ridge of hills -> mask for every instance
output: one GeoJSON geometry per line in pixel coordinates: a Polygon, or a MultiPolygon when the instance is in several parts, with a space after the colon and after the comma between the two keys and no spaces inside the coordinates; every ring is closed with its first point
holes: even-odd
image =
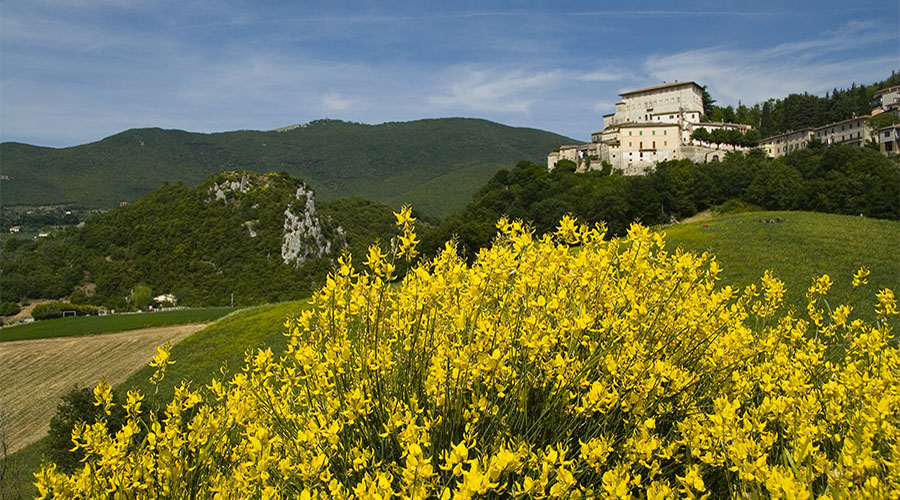
{"type": "Polygon", "coordinates": [[[73,204],[87,208],[107,208],[135,200],[168,182],[181,182],[189,186],[199,185],[206,177],[223,171],[282,172],[304,179],[322,200],[351,196],[364,197],[398,206],[407,201],[423,214],[442,217],[462,208],[476,191],[500,168],[508,168],[520,160],[542,161],[548,151],[573,139],[536,129],[516,128],[480,119],[446,118],[369,125],[335,120],[321,120],[271,131],[238,131],[208,134],[155,128],[131,129],[90,144],[58,149],[9,142],[0,144],[4,177],[3,184],[4,206],[73,204]],[[441,186],[455,185],[450,195],[443,193],[441,186]]]}

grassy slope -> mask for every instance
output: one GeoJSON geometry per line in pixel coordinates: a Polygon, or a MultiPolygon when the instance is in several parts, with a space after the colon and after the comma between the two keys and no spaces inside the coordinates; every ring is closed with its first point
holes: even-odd
{"type": "Polygon", "coordinates": [[[212,322],[229,313],[233,309],[226,307],[195,309],[124,315],[74,317],[40,321],[0,330],[0,342],[31,339],[88,335],[117,332],[154,327],[194,323],[212,322]]]}
{"type": "Polygon", "coordinates": [[[723,268],[722,283],[742,286],[759,281],[765,270],[772,269],[775,276],[784,281],[787,288],[785,300],[805,316],[805,293],[814,278],[827,273],[834,283],[828,299],[832,306],[847,302],[854,306],[854,314],[867,319],[873,318],[874,294],[887,287],[900,294],[900,262],[897,258],[897,250],[900,246],[900,222],[839,215],[804,212],[756,212],[721,217],[710,220],[676,225],[664,228],[669,248],[678,247],[697,252],[709,251],[715,254],[723,268]],[[867,266],[871,271],[868,285],[853,293],[851,284],[853,275],[860,266],[867,266]],[[781,218],[782,223],[760,223],[760,219],[781,218]]]}
{"type": "Polygon", "coordinates": [[[454,118],[374,125],[366,125],[329,120],[314,122],[308,126],[282,132],[241,131],[213,134],[190,133],[176,130],[142,129],[129,130],[94,143],[63,149],[45,148],[15,143],[0,144],[0,155],[4,160],[4,173],[12,178],[3,185],[5,203],[9,205],[37,205],[72,203],[92,207],[107,207],[135,199],[168,181],[194,185],[210,175],[225,170],[245,169],[256,172],[285,171],[310,183],[322,200],[356,195],[397,204],[408,201],[442,198],[445,213],[463,207],[481,184],[470,181],[471,190],[449,196],[441,190],[446,184],[434,185],[419,195],[408,198],[404,194],[440,177],[475,166],[494,172],[500,166],[510,167],[520,160],[543,161],[548,151],[573,139],[534,129],[514,128],[483,120],[454,118]]]}
{"type": "MultiPolygon", "coordinates": [[[[226,366],[230,374],[242,368],[245,351],[262,346],[270,346],[276,354],[282,351],[286,344],[283,324],[286,319],[294,316],[310,305],[305,301],[295,301],[241,310],[223,318],[174,346],[172,350],[172,358],[176,363],[170,366],[166,377],[159,386],[158,401],[170,401],[175,386],[183,380],[191,380],[196,384],[207,384],[217,374],[222,366],[226,366]]],[[[33,478],[31,473],[38,470],[47,446],[47,440],[43,439],[6,458],[3,462],[7,474],[0,485],[0,499],[34,498],[36,491],[31,485],[33,478]]],[[[156,389],[147,382],[153,370],[146,366],[129,377],[116,389],[123,392],[136,387],[149,397],[156,389]]]]}
{"type": "MultiPolygon", "coordinates": [[[[304,300],[256,307],[239,311],[220,320],[174,346],[170,357],[176,363],[168,368],[166,377],[159,386],[158,396],[162,402],[170,399],[175,387],[183,380],[190,380],[198,384],[207,384],[218,374],[221,367],[225,366],[230,374],[240,370],[244,363],[244,354],[247,350],[265,346],[271,347],[275,354],[282,352],[287,343],[283,323],[310,305],[304,300]]],[[[146,366],[129,377],[118,389],[125,391],[136,387],[146,394],[153,394],[156,390],[148,381],[154,369],[146,366]]]]}
{"type": "Polygon", "coordinates": [[[33,473],[39,470],[42,459],[48,451],[49,439],[46,437],[31,444],[15,453],[3,458],[2,465],[4,474],[0,486],[0,498],[7,500],[21,500],[37,498],[39,492],[33,485],[34,478],[33,473]]]}
{"type": "Polygon", "coordinates": [[[410,203],[413,208],[423,213],[440,218],[446,217],[461,209],[460,200],[464,200],[468,203],[476,192],[489,181],[498,170],[511,167],[513,165],[503,164],[485,163],[462,168],[448,173],[427,181],[399,195],[393,196],[385,201],[392,206],[399,206],[405,203],[410,203]]]}

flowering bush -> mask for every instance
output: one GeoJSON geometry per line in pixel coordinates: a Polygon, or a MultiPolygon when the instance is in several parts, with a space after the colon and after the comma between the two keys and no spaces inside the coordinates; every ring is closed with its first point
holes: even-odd
{"type": "MultiPolygon", "coordinates": [[[[900,356],[885,318],[898,312],[891,290],[877,294],[877,320],[870,324],[854,318],[849,306],[828,306],[829,276],[818,278],[808,290],[809,306],[803,315],[782,309],[783,283],[767,271],[760,284],[741,291],[716,285],[719,268],[714,257],[666,250],[663,236],[635,224],[622,240],[605,240],[603,226],[589,228],[564,217],[556,233],[537,238],[519,222],[499,220],[497,240],[468,267],[450,242],[433,260],[412,266],[399,286],[393,286],[394,257],[414,258],[417,240],[408,208],[397,215],[403,235],[389,252],[370,248],[366,273],[356,274],[346,254],[313,299],[316,307],[285,323],[290,345],[282,355],[263,349],[248,354],[242,373],[201,386],[183,382],[161,415],[141,416],[142,395],[131,391],[124,406],[129,419],[113,436],[104,424],[75,426],[72,442],[87,455],[82,468],[67,476],[46,463],[36,477],[42,497],[263,498],[603,498],[897,498],[900,490],[900,356]]],[[[163,348],[155,359],[157,381],[171,362],[163,348]]],[[[109,410],[109,390],[101,383],[95,392],[96,404],[109,410]]],[[[865,285],[866,270],[854,276],[854,285],[865,285]]]]}

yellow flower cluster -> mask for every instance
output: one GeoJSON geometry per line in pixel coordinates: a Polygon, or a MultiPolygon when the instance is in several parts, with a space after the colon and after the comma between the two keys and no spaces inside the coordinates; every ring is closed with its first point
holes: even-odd
{"type": "MultiPolygon", "coordinates": [[[[249,354],[243,372],[200,388],[182,384],[161,415],[139,418],[140,394],[128,394],[127,423],[113,436],[101,424],[75,427],[72,441],[87,454],[82,469],[66,476],[47,464],[36,476],[42,498],[357,498],[361,499],[578,498],[900,498],[900,353],[885,318],[897,312],[893,291],[878,293],[878,319],[871,324],[852,317],[848,306],[824,313],[831,278],[819,277],[809,289],[809,321],[781,308],[785,286],[770,273],[743,291],[717,286],[719,267],[713,257],[667,250],[662,235],[635,224],[624,239],[607,240],[603,226],[587,227],[565,217],[556,234],[536,237],[520,222],[500,220],[496,241],[468,266],[450,242],[433,260],[412,266],[399,286],[390,283],[393,254],[415,255],[411,215],[405,208],[397,217],[405,239],[389,256],[374,247],[366,259],[370,272],[356,273],[347,254],[313,298],[315,308],[286,323],[289,345],[282,355],[263,349],[249,354]]],[[[107,405],[106,385],[95,391],[99,404],[107,405]]],[[[164,368],[169,356],[161,351],[156,365],[164,368]]]]}

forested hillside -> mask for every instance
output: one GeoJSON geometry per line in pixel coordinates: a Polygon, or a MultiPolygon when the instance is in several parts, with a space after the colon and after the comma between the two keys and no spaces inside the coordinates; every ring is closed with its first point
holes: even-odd
{"type": "Polygon", "coordinates": [[[584,223],[606,222],[612,235],[622,235],[632,222],[638,220],[647,225],[669,223],[731,200],[771,210],[803,210],[900,220],[900,167],[896,156],[888,159],[872,149],[838,145],[801,150],[776,160],[766,157],[762,150],[753,150],[746,156],[739,153],[727,155],[722,162],[696,164],[688,160],[661,162],[654,171],[642,176],[608,175],[605,171],[574,172],[574,163],[561,161],[552,172],[543,165],[521,162],[513,170],[500,170],[464,210],[450,217],[423,238],[423,248],[432,251],[455,234],[471,258],[478,249],[488,246],[495,233],[494,223],[502,215],[531,222],[538,235],[553,230],[563,215],[572,214],[584,223]]]}
{"type": "Polygon", "coordinates": [[[549,150],[574,140],[544,131],[510,127],[483,120],[455,118],[369,125],[331,120],[322,120],[280,131],[240,131],[211,134],[193,133],[176,130],[146,129],[129,130],[94,143],[63,149],[45,148],[16,143],[0,143],[4,175],[10,178],[3,181],[4,205],[48,205],[68,203],[90,208],[115,206],[124,201],[132,201],[168,182],[195,186],[209,176],[227,170],[245,170],[259,173],[284,171],[307,181],[322,200],[356,195],[396,205],[409,201],[421,212],[444,217],[465,205],[477,189],[499,169],[521,160],[542,161],[549,150]],[[439,188],[451,184],[457,187],[449,192],[439,188]]]}
{"type": "Polygon", "coordinates": [[[869,85],[859,85],[853,84],[847,89],[834,89],[823,97],[806,93],[789,95],[783,98],[772,98],[748,107],[740,103],[735,107],[729,105],[724,107],[714,105],[715,101],[707,97],[705,105],[708,120],[715,122],[735,122],[750,125],[757,129],[763,138],[770,137],[787,131],[798,130],[808,127],[817,127],[858,116],[868,115],[872,110],[871,101],[875,92],[893,86],[900,85],[900,73],[895,72],[886,80],[869,85]]]}
{"type": "Polygon", "coordinates": [[[0,264],[0,300],[13,303],[28,298],[69,298],[73,304],[90,304],[123,310],[137,305],[132,302],[136,288],[148,289],[153,295],[174,293],[179,305],[228,305],[233,297],[237,306],[305,297],[320,284],[338,254],[348,245],[356,252],[381,236],[378,231],[392,227],[393,215],[388,206],[365,200],[343,200],[321,209],[304,183],[283,173],[259,175],[246,172],[229,172],[212,177],[194,189],[170,183],[132,204],[89,217],[82,228],[72,228],[52,237],[35,240],[11,239],[6,244],[0,264]],[[351,224],[352,215],[365,213],[366,227],[351,224]]]}

